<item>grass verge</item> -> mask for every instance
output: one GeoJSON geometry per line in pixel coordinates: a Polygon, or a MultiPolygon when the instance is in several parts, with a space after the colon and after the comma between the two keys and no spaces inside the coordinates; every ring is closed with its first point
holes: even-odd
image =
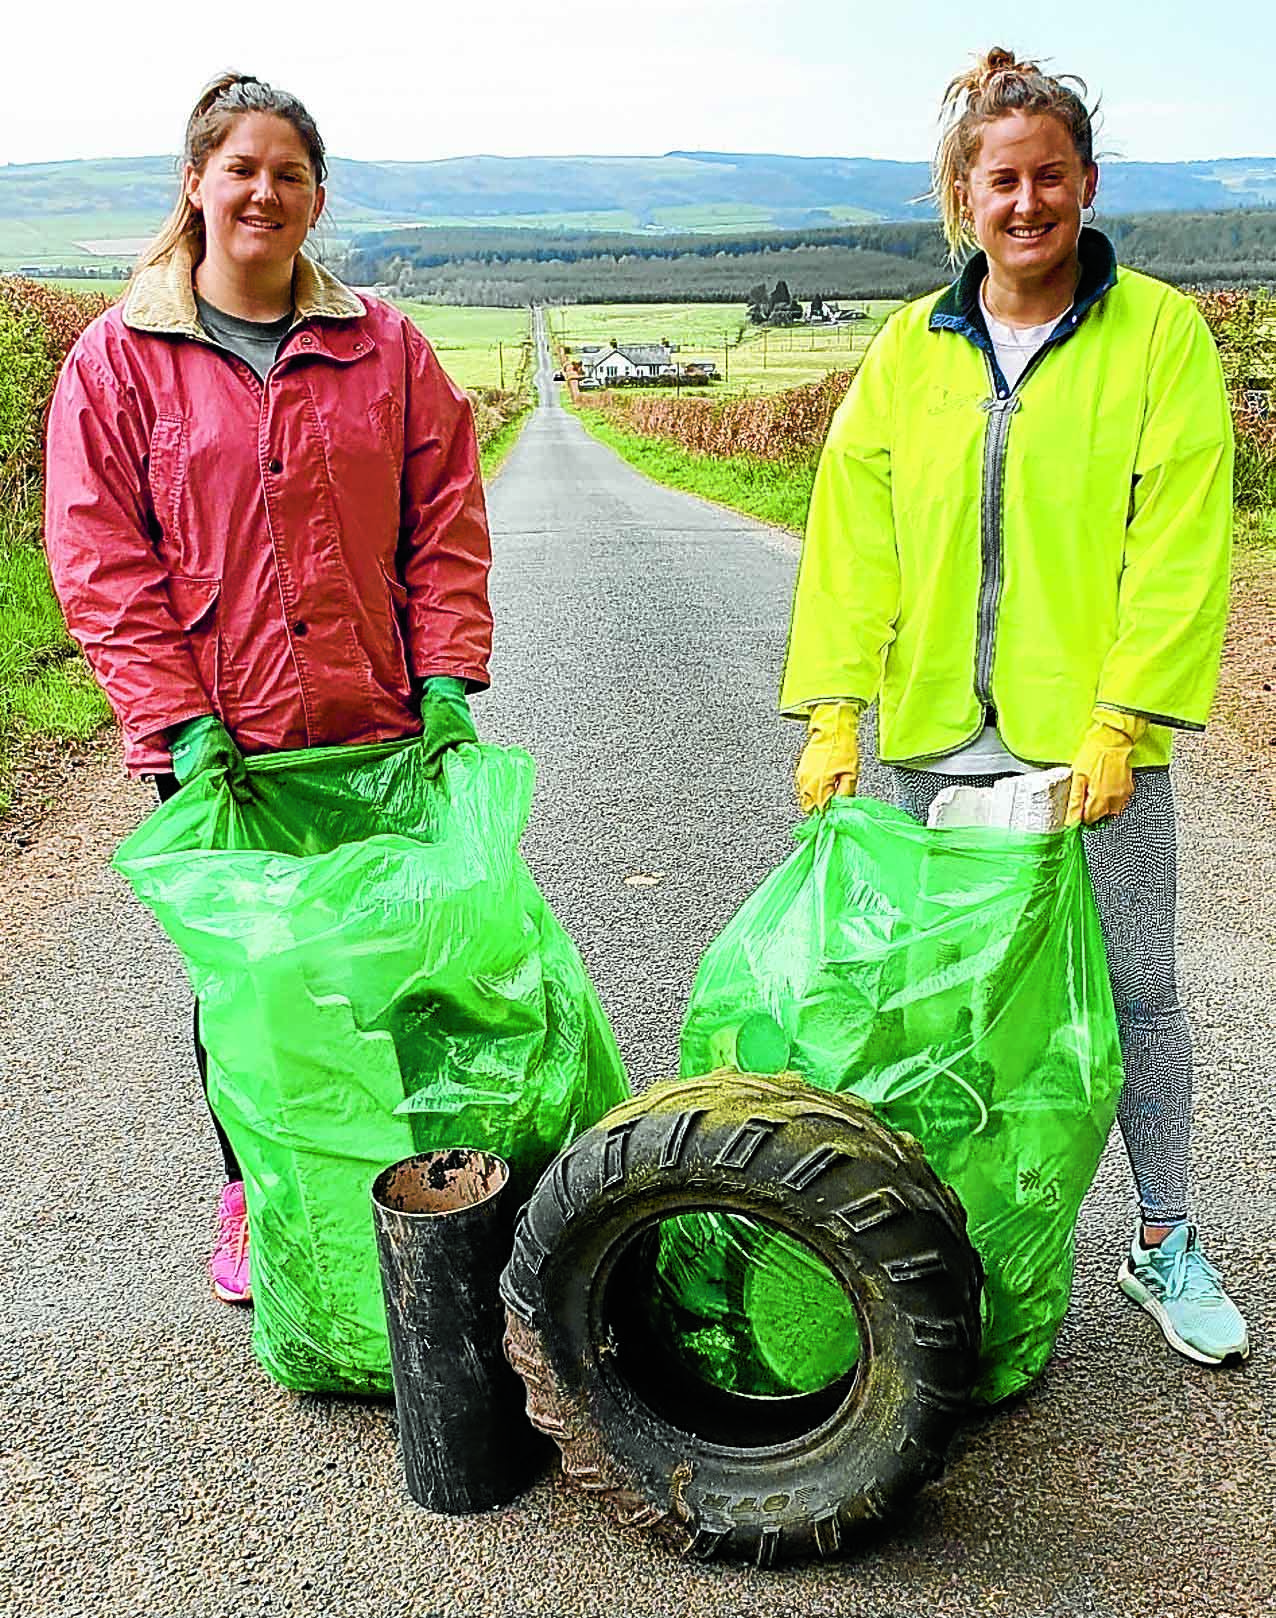
{"type": "Polygon", "coordinates": [[[1235,534],[1238,569],[1276,564],[1276,509],[1250,510],[1236,511],[1235,534]]]}
{"type": "Polygon", "coordinates": [[[64,627],[38,537],[38,515],[33,505],[20,509],[0,509],[0,814],[8,808],[13,765],[24,735],[63,744],[87,742],[110,719],[110,709],[64,627]]]}
{"type": "Polygon", "coordinates": [[[1230,615],[1215,713],[1240,740],[1242,754],[1276,801],[1276,625],[1276,510],[1238,511],[1230,615]]]}
{"type": "Polygon", "coordinates": [[[534,409],[534,404],[529,403],[526,407],[502,426],[480,449],[480,469],[484,481],[490,481],[500,469],[534,409]]]}
{"type": "Polygon", "coordinates": [[[654,481],[688,492],[742,512],[768,524],[798,533],[803,529],[814,477],[814,466],[793,467],[743,456],[719,458],[692,453],[666,442],[623,431],[587,408],[574,411],[588,432],[654,481]]]}

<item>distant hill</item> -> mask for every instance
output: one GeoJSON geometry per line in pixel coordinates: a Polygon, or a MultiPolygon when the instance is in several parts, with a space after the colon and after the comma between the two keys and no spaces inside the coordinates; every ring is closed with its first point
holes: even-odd
{"type": "MultiPolygon", "coordinates": [[[[429,162],[363,162],[334,157],[329,184],[329,238],[339,243],[368,230],[415,224],[503,224],[595,230],[694,232],[809,228],[858,222],[924,220],[933,215],[921,198],[929,182],[927,165],[865,158],[810,158],[768,154],[672,152],[652,157],[468,157],[429,162]]],[[[0,266],[28,259],[34,264],[102,256],[131,257],[132,243],[154,230],[172,203],[177,163],[171,156],[0,166],[0,266]]],[[[1276,156],[1180,163],[1111,163],[1103,165],[1100,199],[1105,213],[1195,212],[1276,206],[1276,156]]]]}

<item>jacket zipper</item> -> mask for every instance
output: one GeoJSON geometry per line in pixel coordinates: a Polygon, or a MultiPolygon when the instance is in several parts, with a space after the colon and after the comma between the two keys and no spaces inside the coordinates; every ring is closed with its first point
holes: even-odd
{"type": "Polygon", "coordinates": [[[988,417],[985,433],[981,493],[981,567],[977,614],[977,643],[974,693],[986,709],[993,701],[991,685],[995,650],[997,617],[1003,581],[1004,499],[1005,465],[1012,417],[1021,407],[1021,389],[1052,345],[1049,339],[1035,353],[1013,388],[1006,394],[1000,393],[992,355],[984,353],[993,394],[979,406],[988,417]]]}

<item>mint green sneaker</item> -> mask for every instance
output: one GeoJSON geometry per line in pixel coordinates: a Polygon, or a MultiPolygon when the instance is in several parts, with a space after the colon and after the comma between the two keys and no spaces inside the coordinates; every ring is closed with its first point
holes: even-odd
{"type": "Polygon", "coordinates": [[[1137,1228],[1128,1256],[1117,1273],[1119,1288],[1155,1318],[1168,1342],[1181,1354],[1201,1364],[1218,1365],[1228,1360],[1248,1358],[1250,1347],[1244,1318],[1223,1289],[1220,1272],[1203,1256],[1195,1225],[1187,1224],[1174,1228],[1158,1247],[1144,1248],[1137,1228]]]}

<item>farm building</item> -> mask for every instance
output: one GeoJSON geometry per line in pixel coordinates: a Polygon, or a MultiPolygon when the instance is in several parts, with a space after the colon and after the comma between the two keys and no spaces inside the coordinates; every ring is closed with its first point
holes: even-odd
{"type": "Polygon", "coordinates": [[[665,376],[675,376],[676,367],[671,350],[661,344],[614,346],[591,356],[582,351],[582,362],[586,376],[600,382],[613,382],[623,380],[653,380],[665,376]]]}
{"type": "Polygon", "coordinates": [[[831,324],[836,325],[863,320],[867,318],[866,310],[857,307],[841,308],[838,304],[817,299],[812,301],[803,321],[808,324],[831,324]]]}

